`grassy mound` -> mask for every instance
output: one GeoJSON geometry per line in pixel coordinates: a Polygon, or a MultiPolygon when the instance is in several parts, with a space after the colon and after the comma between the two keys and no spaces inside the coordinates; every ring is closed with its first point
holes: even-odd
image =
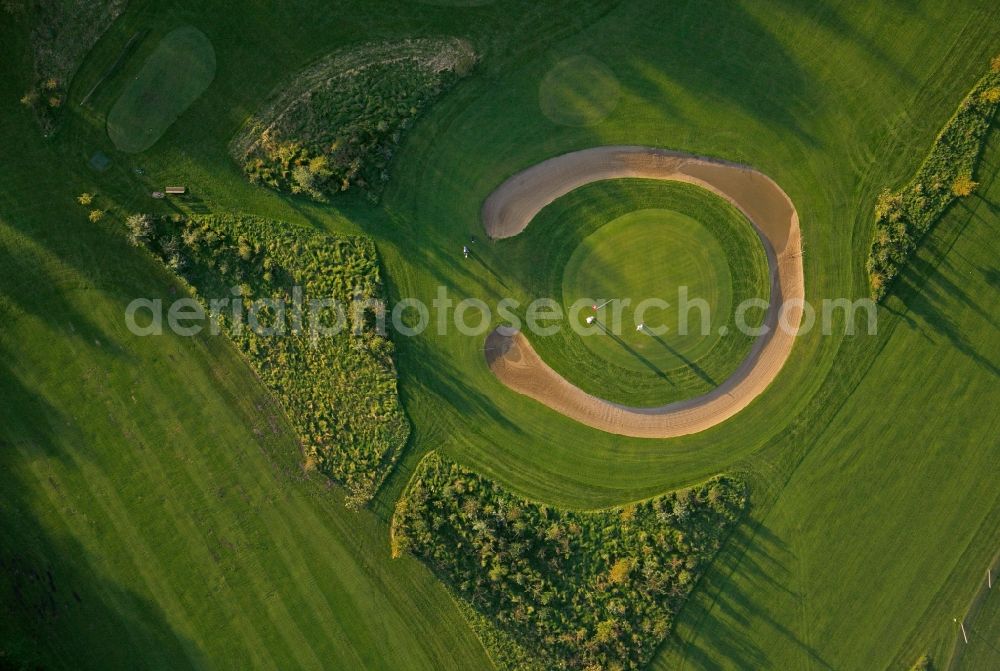
{"type": "MultiPolygon", "coordinates": [[[[33,109],[45,132],[52,130],[57,111],[64,106],[72,79],[89,51],[126,7],[127,0],[34,0],[23,7],[31,24],[31,44],[34,66],[33,85],[21,99],[22,104],[33,109]]],[[[14,13],[22,12],[21,5],[9,1],[4,8],[14,13]]]]}
{"type": "Polygon", "coordinates": [[[252,182],[322,200],[334,193],[356,187],[367,190],[374,198],[389,177],[388,166],[404,132],[428,104],[471,68],[476,58],[469,45],[458,39],[418,39],[395,44],[376,43],[330,54],[294,77],[269,105],[252,117],[230,145],[230,151],[252,182]]]}
{"type": "Polygon", "coordinates": [[[939,134],[923,164],[910,182],[899,192],[885,191],[880,195],[875,214],[875,232],[867,264],[872,299],[880,300],[921,239],[955,199],[970,195],[978,185],[973,179],[973,174],[997,108],[1000,103],[1000,55],[992,60],[990,71],[980,79],[939,134]]]}
{"type": "MultiPolygon", "coordinates": [[[[544,209],[521,237],[499,243],[498,249],[534,295],[562,297],[566,311],[578,298],[630,298],[633,304],[623,308],[620,334],[580,335],[567,328],[551,336],[531,336],[532,343],[543,359],[578,387],[609,400],[632,405],[655,405],[691,397],[712,390],[737,368],[749,351],[754,338],[739,333],[735,321],[735,306],[752,297],[769,299],[767,262],[760,240],[745,217],[727,202],[696,186],[652,180],[613,180],[591,184],[571,192],[544,209]],[[700,309],[688,310],[688,336],[678,335],[678,286],[687,284],[689,299],[704,298],[711,308],[710,332],[702,336],[700,309]],[[651,327],[668,326],[669,332],[655,336],[635,331],[634,308],[645,298],[659,297],[671,303],[669,309],[650,308],[643,317],[651,327]]],[[[754,307],[745,313],[748,325],[759,326],[765,311],[754,307]]],[[[613,304],[596,313],[602,324],[610,324],[613,304]]],[[[580,321],[594,313],[586,308],[580,315],[580,321]]]]}
{"type": "Polygon", "coordinates": [[[107,120],[107,133],[118,149],[131,153],[141,152],[153,146],[176,120],[208,87],[215,75],[216,69],[215,51],[209,39],[199,30],[189,26],[176,29],[165,36],[147,60],[136,78],[128,85],[110,111],[107,120]]]}
{"type": "Polygon", "coordinates": [[[673,618],[746,505],[745,487],[734,479],[719,476],[699,486],[619,508],[588,512],[565,511],[521,499],[489,480],[431,453],[422,461],[400,501],[393,520],[393,554],[409,551],[426,561],[469,606],[490,619],[500,631],[483,643],[510,640],[530,653],[529,657],[495,649],[492,656],[506,668],[540,667],[549,669],[638,668],[645,664],[672,627],[673,618]]]}
{"type": "Polygon", "coordinates": [[[372,328],[356,329],[345,306],[343,331],[324,336],[319,327],[335,327],[338,317],[332,309],[304,315],[298,323],[292,313],[296,299],[305,307],[310,300],[332,298],[346,305],[354,299],[377,299],[383,291],[374,244],[365,237],[332,237],[251,217],[208,217],[130,220],[136,239],[147,244],[167,265],[180,273],[194,288],[208,308],[212,299],[232,297],[237,286],[242,297],[243,314],[249,316],[254,299],[280,299],[286,302],[284,331],[271,335],[264,330],[278,324],[276,308],[260,309],[257,330],[249,319],[234,320],[231,308],[221,310],[221,326],[269,389],[277,396],[300,437],[308,464],[347,486],[351,505],[360,505],[372,498],[406,443],[410,428],[398,401],[392,343],[372,328]],[[297,299],[294,287],[301,287],[301,299],[297,299]]]}

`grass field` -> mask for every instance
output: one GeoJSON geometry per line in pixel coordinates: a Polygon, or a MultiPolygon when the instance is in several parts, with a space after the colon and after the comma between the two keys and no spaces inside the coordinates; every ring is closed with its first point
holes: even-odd
{"type": "MultiPolygon", "coordinates": [[[[302,473],[292,431],[245,365],[221,339],[135,339],[122,327],[123,306],[136,295],[168,296],[175,284],[166,272],[125,243],[114,216],[93,225],[72,199],[88,190],[124,212],[150,208],[150,188],[173,182],[192,184],[199,198],[177,208],[237,212],[374,237],[391,297],[433,298],[440,284],[457,297],[532,296],[531,257],[522,242],[476,244],[474,259],[462,259],[461,246],[482,233],[478,215],[484,198],[506,177],[547,157],[598,144],[646,144],[745,162],[774,178],[793,199],[803,222],[807,297],[864,297],[875,200],[884,187],[905,184],[1000,44],[1000,13],[989,2],[813,3],[498,2],[462,7],[403,2],[245,6],[239,11],[213,3],[133,1],[85,61],[70,90],[64,125],[53,139],[40,139],[30,112],[16,103],[32,77],[26,41],[15,22],[0,22],[0,144],[19,148],[0,163],[0,368],[0,524],[5,605],[0,631],[4,656],[59,667],[180,667],[489,668],[489,659],[440,582],[416,559],[389,560],[388,516],[421,456],[433,449],[530,500],[581,510],[624,504],[727,472],[740,472],[753,492],[750,513],[701,582],[651,668],[906,668],[924,652],[946,661],[959,641],[953,620],[971,601],[1000,542],[998,470],[1000,343],[995,305],[999,302],[1000,136],[993,130],[976,177],[981,188],[946,212],[880,309],[877,336],[804,336],[772,388],[735,418],[699,435],[665,441],[627,439],[592,431],[502,387],[483,364],[481,339],[431,333],[398,342],[399,390],[414,431],[398,469],[365,512],[345,511],[340,491],[302,473]],[[350,194],[326,206],[251,186],[227,154],[227,142],[276,85],[323,54],[357,41],[442,34],[467,38],[482,56],[478,70],[427,110],[402,144],[378,208],[350,194]],[[213,83],[141,157],[114,150],[107,117],[165,34],[187,24],[203,32],[214,47],[219,68],[213,83]],[[599,61],[619,82],[618,101],[602,120],[581,126],[553,122],[539,104],[540,85],[558,64],[581,54],[599,61]],[[81,111],[76,106],[132,34],[146,27],[156,31],[81,111]],[[112,170],[97,176],[84,162],[98,148],[113,157],[112,170]]],[[[990,668],[970,652],[967,668],[990,668]]]]}
{"type": "MultiPolygon", "coordinates": [[[[0,486],[4,612],[0,627],[4,663],[36,662],[48,668],[173,668],[215,666],[383,668],[486,665],[479,646],[451,605],[450,597],[414,562],[390,562],[383,521],[373,512],[348,513],[341,494],[320,476],[304,477],[293,430],[235,351],[218,337],[135,339],[122,322],[123,305],[135,295],[169,295],[182,289],[116,232],[91,226],[69,194],[88,185],[88,175],[43,176],[60,155],[43,148],[6,163],[0,234],[3,329],[0,334],[0,457],[5,475],[0,486]],[[8,195],[33,191],[63,193],[66,197],[24,202],[8,195]],[[48,237],[52,220],[67,222],[73,239],[48,237]],[[101,270],[89,261],[103,255],[115,263],[101,270]],[[434,622],[421,619],[426,612],[437,612],[434,622]]],[[[33,133],[31,121],[3,104],[1,132],[6,139],[33,133]]]]}
{"type": "Polygon", "coordinates": [[[119,150],[129,153],[143,152],[154,145],[174,122],[205,90],[213,80],[216,70],[215,52],[211,42],[204,33],[192,27],[180,27],[163,37],[132,82],[123,90],[118,100],[108,113],[107,124],[108,135],[119,150]]]}
{"type": "MultiPolygon", "coordinates": [[[[1000,663],[1000,648],[997,644],[997,634],[1000,627],[1000,600],[997,589],[995,563],[990,569],[991,575],[984,575],[970,608],[962,619],[965,631],[965,635],[955,649],[946,668],[977,670],[986,670],[994,668],[1000,663]],[[964,643],[968,636],[968,644],[964,643]]],[[[956,642],[962,636],[959,623],[955,623],[956,642]]]]}

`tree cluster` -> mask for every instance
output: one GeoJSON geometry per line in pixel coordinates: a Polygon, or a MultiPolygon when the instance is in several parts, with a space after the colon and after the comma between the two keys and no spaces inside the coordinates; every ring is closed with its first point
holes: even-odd
{"type": "Polygon", "coordinates": [[[399,402],[392,341],[372,328],[357,332],[347,326],[334,335],[321,335],[311,326],[335,326],[340,318],[334,308],[304,314],[300,323],[293,316],[297,287],[301,288],[301,301],[333,299],[348,307],[353,298],[380,299],[383,289],[374,243],[360,236],[333,236],[246,216],[153,217],[135,214],[126,221],[131,241],[145,245],[192,286],[208,312],[212,299],[227,298],[234,302],[220,313],[221,330],[231,339],[267,387],[275,394],[299,435],[307,463],[347,487],[350,506],[361,506],[371,499],[394,464],[409,435],[409,425],[399,402]],[[260,299],[283,300],[282,318],[269,306],[253,305],[260,299]],[[246,317],[255,309],[258,324],[275,332],[256,332],[246,317]],[[241,309],[237,318],[233,305],[241,309]]]}
{"type": "Polygon", "coordinates": [[[389,178],[389,166],[403,135],[424,109],[460,77],[454,69],[439,69],[416,57],[395,59],[359,66],[348,72],[319,81],[273,119],[263,119],[257,136],[246,154],[237,157],[250,180],[282,191],[304,194],[321,201],[334,194],[358,188],[376,199],[389,178]]]}
{"type": "Polygon", "coordinates": [[[128,0],[34,0],[21,3],[5,2],[5,11],[16,16],[22,16],[31,26],[30,39],[34,64],[34,85],[19,99],[23,105],[34,111],[37,120],[46,134],[54,130],[57,114],[66,102],[70,82],[86,55],[116,18],[124,11],[128,0]]]}
{"type": "Polygon", "coordinates": [[[507,637],[529,651],[547,669],[636,669],[645,665],[673,626],[674,617],[747,505],[745,486],[734,478],[718,477],[698,486],[619,508],[590,512],[567,511],[527,501],[506,491],[488,479],[432,453],[423,459],[397,506],[392,525],[392,554],[410,552],[427,562],[467,604],[488,619],[507,637]]]}
{"type": "Polygon", "coordinates": [[[1000,56],[991,63],[991,69],[981,78],[937,137],[928,155],[912,180],[899,192],[883,191],[876,204],[874,235],[866,265],[872,298],[877,301],[884,297],[891,283],[898,275],[921,239],[955,199],[971,195],[978,185],[973,178],[973,172],[983,147],[1000,99],[1000,56]]]}

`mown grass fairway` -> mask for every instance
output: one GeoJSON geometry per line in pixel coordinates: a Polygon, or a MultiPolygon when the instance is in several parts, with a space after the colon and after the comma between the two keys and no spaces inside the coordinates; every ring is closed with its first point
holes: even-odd
{"type": "Polygon", "coordinates": [[[108,114],[107,125],[108,134],[115,146],[123,152],[136,153],[146,150],[156,143],[174,122],[204,91],[213,80],[216,70],[215,52],[210,40],[200,31],[192,27],[182,27],[171,32],[162,39],[134,79],[124,90],[108,114]]]}
{"type": "MultiPolygon", "coordinates": [[[[950,206],[878,310],[878,335],[845,335],[838,315],[834,335],[803,335],[774,385],[738,416],[703,433],[672,440],[628,439],[589,429],[503,387],[483,364],[483,340],[451,331],[396,339],[400,394],[414,431],[399,464],[368,510],[348,512],[340,490],[303,471],[296,436],[242,359],[219,338],[137,338],[123,329],[123,307],[138,295],[171,299],[180,289],[168,273],[124,240],[121,217],[136,211],[240,213],[374,238],[391,300],[414,296],[429,304],[443,285],[453,297],[532,299],[544,285],[562,289],[562,273],[539,264],[551,225],[495,245],[484,240],[479,213],[486,196],[507,177],[546,158],[601,144],[642,144],[744,162],[772,177],[794,200],[804,235],[808,300],[868,295],[866,270],[878,193],[912,178],[938,132],[999,50],[1000,12],[993,1],[838,2],[758,4],[500,0],[475,7],[398,1],[254,4],[134,1],[89,55],[71,86],[58,132],[45,140],[19,98],[33,81],[23,20],[0,19],[0,146],[8,147],[0,166],[0,481],[1,659],[59,668],[491,668],[483,648],[439,580],[414,558],[389,559],[389,515],[418,462],[431,449],[530,501],[580,510],[622,505],[726,473],[738,473],[751,489],[751,509],[678,616],[677,627],[650,665],[656,669],[905,669],[926,651],[943,667],[961,641],[953,621],[969,604],[999,546],[1000,305],[1000,135],[993,129],[976,175],[980,189],[950,206]],[[230,139],[276,86],[323,55],[361,41],[443,35],[467,38],[483,57],[475,70],[421,115],[392,159],[392,176],[377,207],[350,193],[325,205],[252,186],[226,151],[230,139]],[[162,37],[189,25],[209,36],[219,68],[211,86],[180,115],[157,78],[152,116],[132,103],[115,114],[118,98],[141,101],[134,83],[162,37]],[[540,85],[558,64],[582,54],[601,63],[618,81],[620,96],[606,116],[585,126],[549,118],[540,104],[540,85]],[[131,36],[146,27],[155,31],[82,110],[78,103],[131,36]],[[147,193],[170,182],[190,185],[197,198],[156,205],[147,193]],[[75,197],[93,191],[106,219],[92,224],[75,197]],[[85,162],[98,149],[112,157],[112,169],[98,175],[85,162]],[[107,134],[120,113],[123,145],[118,150],[107,134]]],[[[597,199],[602,211],[625,194],[629,211],[653,207],[623,179],[597,199]]],[[[1000,659],[981,647],[960,660],[971,668],[996,668],[1000,659]]],[[[545,357],[568,377],[571,363],[545,357]]],[[[586,79],[569,81],[587,99],[586,79]]]]}

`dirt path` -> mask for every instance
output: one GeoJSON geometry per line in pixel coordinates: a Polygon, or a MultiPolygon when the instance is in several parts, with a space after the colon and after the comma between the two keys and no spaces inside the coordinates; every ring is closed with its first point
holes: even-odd
{"type": "Polygon", "coordinates": [[[699,185],[728,200],[745,214],[757,230],[766,251],[771,279],[770,305],[765,320],[769,332],[757,338],[749,354],[737,370],[716,389],[699,397],[651,408],[628,407],[600,399],[571,384],[540,359],[523,333],[500,326],[488,336],[485,345],[486,361],[499,380],[513,390],[537,400],[564,415],[589,426],[612,433],[636,437],[665,438],[697,433],[725,421],[750,404],[775,379],[791,352],[801,319],[804,284],[799,220],[793,203],[775,182],[763,174],[745,166],[675,152],[635,146],[607,146],[583,150],[548,159],[509,178],[488,197],[481,212],[487,234],[494,239],[512,237],[523,231],[542,208],[569,191],[591,182],[617,178],[647,178],[679,181],[699,185]]]}

